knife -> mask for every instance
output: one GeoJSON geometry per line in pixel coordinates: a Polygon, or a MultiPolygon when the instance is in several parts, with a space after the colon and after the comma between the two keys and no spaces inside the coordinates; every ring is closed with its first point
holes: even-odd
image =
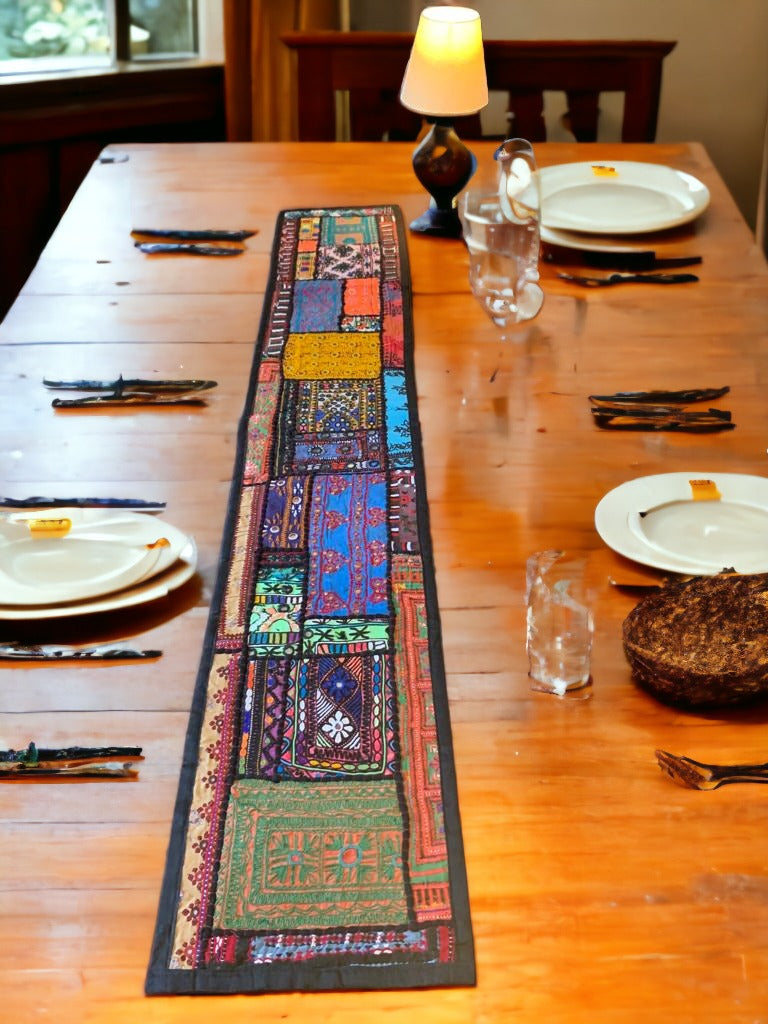
{"type": "Polygon", "coordinates": [[[200,243],[167,242],[149,243],[136,242],[135,247],[147,254],[159,254],[170,253],[215,256],[237,256],[242,254],[246,249],[231,247],[217,246],[200,243]]]}
{"type": "Polygon", "coordinates": [[[8,768],[0,768],[0,781],[13,782],[30,782],[48,780],[65,780],[70,778],[78,780],[122,779],[138,780],[139,776],[138,770],[129,764],[116,763],[102,763],[72,766],[62,766],[49,768],[36,766],[30,767],[22,765],[8,768]]]}
{"type": "Polygon", "coordinates": [[[111,392],[139,389],[143,391],[150,390],[173,393],[207,390],[217,386],[216,380],[191,379],[164,380],[154,379],[132,378],[123,378],[121,374],[117,379],[112,381],[82,379],[70,380],[55,380],[44,378],[43,383],[48,389],[111,392]]]}
{"type": "Polygon", "coordinates": [[[645,270],[668,269],[702,264],[702,256],[681,256],[657,257],[655,250],[627,250],[605,251],[581,250],[557,246],[543,242],[544,262],[566,265],[583,265],[597,268],[636,271],[645,270]]]}
{"type": "Polygon", "coordinates": [[[255,230],[228,230],[208,229],[198,230],[180,229],[176,230],[170,229],[133,229],[132,234],[146,236],[152,238],[181,239],[188,241],[242,241],[257,234],[255,230]]]}
{"type": "Polygon", "coordinates": [[[645,418],[650,419],[662,417],[675,417],[693,419],[700,417],[709,417],[726,421],[731,420],[731,411],[713,408],[705,410],[697,410],[687,411],[685,407],[672,405],[671,406],[625,403],[619,403],[615,405],[606,404],[594,405],[591,411],[594,417],[630,415],[640,419],[645,418]]]}
{"type": "Polygon", "coordinates": [[[593,420],[598,427],[605,429],[637,431],[668,431],[706,433],[732,430],[736,426],[731,420],[731,415],[729,411],[711,409],[705,412],[692,412],[635,407],[634,411],[626,408],[615,409],[605,408],[592,408],[593,420]]]}
{"type": "Polygon", "coordinates": [[[62,498],[57,497],[33,496],[19,499],[0,496],[0,508],[24,509],[68,507],[73,508],[121,508],[145,511],[163,511],[166,507],[166,502],[130,498],[92,497],[62,498]]]}
{"type": "Polygon", "coordinates": [[[607,405],[611,406],[622,405],[652,404],[659,405],[677,405],[691,402],[708,401],[721,397],[730,391],[729,385],[716,388],[703,388],[674,391],[659,390],[619,392],[609,395],[590,395],[589,400],[595,405],[607,405]]]}
{"type": "Polygon", "coordinates": [[[572,274],[561,272],[557,276],[562,279],[587,287],[600,287],[611,286],[626,283],[643,283],[667,285],[681,283],[696,282],[700,279],[695,274],[682,273],[678,274],[672,273],[612,273],[606,276],[593,276],[572,274]]]}
{"type": "Polygon", "coordinates": [[[73,660],[131,660],[157,658],[163,654],[161,650],[135,650],[123,643],[86,645],[24,644],[13,642],[1,642],[0,647],[0,660],[58,661],[73,660]]]}
{"type": "Polygon", "coordinates": [[[20,750],[0,750],[0,765],[25,765],[29,767],[50,767],[56,765],[114,761],[137,761],[144,760],[141,746],[120,746],[90,747],[76,746],[60,748],[38,748],[34,742],[30,742],[27,748],[20,750]]]}

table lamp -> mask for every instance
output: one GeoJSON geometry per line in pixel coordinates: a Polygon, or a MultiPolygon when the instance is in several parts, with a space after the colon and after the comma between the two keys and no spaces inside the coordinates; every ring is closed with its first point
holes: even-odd
{"type": "Polygon", "coordinates": [[[454,118],[476,113],[489,102],[479,13],[473,9],[453,6],[431,6],[422,10],[401,88],[400,101],[406,108],[424,115],[431,128],[412,155],[415,175],[432,197],[429,210],[410,224],[411,231],[458,238],[462,231],[454,200],[475,171],[476,158],[460,140],[453,127],[454,118]]]}

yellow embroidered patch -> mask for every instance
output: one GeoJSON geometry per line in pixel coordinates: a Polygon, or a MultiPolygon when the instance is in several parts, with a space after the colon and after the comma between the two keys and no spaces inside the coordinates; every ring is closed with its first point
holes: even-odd
{"type": "Polygon", "coordinates": [[[378,377],[381,367],[379,333],[356,333],[324,332],[291,334],[288,338],[283,353],[283,371],[285,379],[369,379],[378,377]]]}

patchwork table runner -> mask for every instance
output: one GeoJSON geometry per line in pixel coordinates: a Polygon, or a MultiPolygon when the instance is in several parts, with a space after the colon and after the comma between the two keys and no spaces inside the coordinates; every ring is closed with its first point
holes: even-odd
{"type": "Polygon", "coordinates": [[[277,224],[271,276],[241,432],[222,560],[192,712],[146,991],[152,994],[407,987],[474,984],[474,962],[429,534],[414,382],[410,287],[401,214],[395,206],[369,208],[283,211],[277,224]]]}

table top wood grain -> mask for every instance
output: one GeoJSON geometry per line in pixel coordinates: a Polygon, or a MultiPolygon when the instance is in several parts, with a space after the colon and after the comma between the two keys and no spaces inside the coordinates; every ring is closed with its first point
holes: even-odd
{"type": "MultiPolygon", "coordinates": [[[[768,789],[734,785],[710,794],[681,789],[660,773],[653,754],[657,746],[706,761],[766,761],[767,706],[695,715],[662,705],[633,684],[621,644],[621,623],[638,598],[609,586],[608,576],[629,568],[603,545],[594,528],[594,506],[608,490],[633,477],[668,471],[765,473],[768,466],[768,267],[720,177],[700,144],[610,145],[545,144],[536,148],[541,165],[577,160],[648,160],[689,172],[708,184],[712,205],[691,225],[650,236],[659,254],[702,254],[698,285],[663,288],[635,286],[587,291],[557,279],[556,268],[543,263],[544,308],[513,342],[503,343],[468,290],[466,252],[461,241],[409,236],[419,408],[478,970],[476,989],[145,999],[143,989],[189,707],[216,570],[235,444],[268,272],[275,217],[280,209],[397,202],[408,222],[426,206],[405,144],[267,144],[114,145],[128,159],[95,164],[0,329],[0,478],[6,494],[116,494],[166,500],[168,519],[197,538],[200,572],[190,584],[162,601],[114,614],[44,623],[0,622],[0,638],[92,642],[126,637],[165,653],[151,664],[1,666],[0,746],[138,743],[146,753],[138,784],[4,786],[0,795],[0,976],[7,1019],[55,1019],[61,1024],[298,1021],[462,1024],[687,1021],[749,1022],[764,1018],[768,1001],[768,789]],[[530,691],[524,642],[524,565],[529,552],[551,546],[586,551],[593,580],[596,629],[591,700],[572,703],[530,691]],[[587,395],[633,389],[723,386],[737,429],[712,435],[601,432],[592,425],[587,395]],[[42,376],[112,377],[119,374],[212,377],[220,382],[204,409],[65,413],[52,410],[42,376]],[[226,260],[145,256],[132,247],[132,227],[256,228],[243,256],[226,260]]],[[[474,151],[487,164],[493,147],[480,143],[474,151]]]]}

